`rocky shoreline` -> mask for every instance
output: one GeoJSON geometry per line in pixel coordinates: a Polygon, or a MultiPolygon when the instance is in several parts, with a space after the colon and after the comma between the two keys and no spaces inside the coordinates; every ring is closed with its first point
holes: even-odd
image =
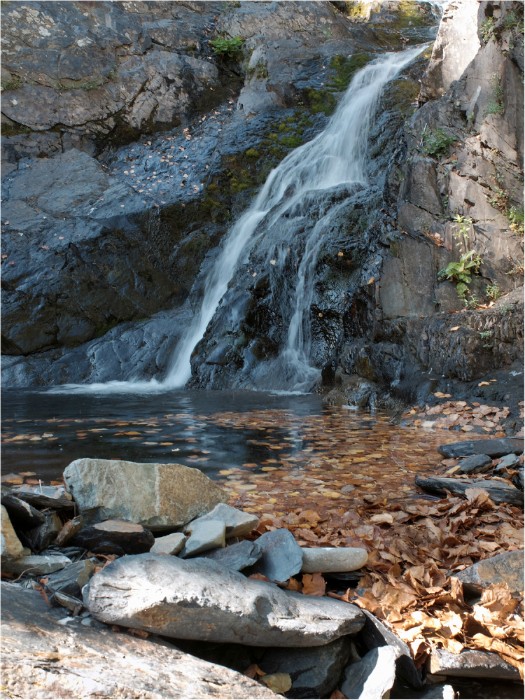
{"type": "MultiPolygon", "coordinates": [[[[451,583],[455,598],[434,617],[434,629],[448,616],[441,644],[433,638],[430,653],[418,654],[420,643],[366,604],[376,563],[365,547],[301,547],[290,530],[226,504],[229,495],[199,471],[181,465],[139,464],[123,461],[80,459],[70,464],[64,472],[64,487],[32,486],[3,487],[2,496],[3,650],[6,689],[15,695],[31,688],[31,697],[70,697],[95,697],[102,693],[114,697],[270,697],[275,693],[291,697],[445,697],[483,697],[492,682],[499,684],[501,697],[519,697],[522,656],[516,644],[523,591],[523,550],[511,545],[507,551],[477,552],[478,563],[449,572],[447,583],[429,566],[398,571],[400,585],[408,572],[421,580],[419,611],[407,614],[429,624],[425,600],[451,583]],[[133,654],[149,667],[148,678],[120,666],[108,651],[114,643],[119,654],[133,654]],[[478,640],[463,646],[452,630],[467,632],[467,620],[478,622],[478,640]],[[492,641],[490,645],[480,643],[480,633],[492,641]],[[491,605],[495,595],[499,600],[498,612],[491,605]],[[225,670],[219,687],[212,684],[225,670]],[[70,648],[63,652],[65,635],[70,648]],[[498,623],[505,633],[493,631],[498,623]]],[[[458,513],[473,522],[477,512],[492,508],[501,491],[517,516],[523,508],[523,444],[518,437],[455,442],[440,449],[450,466],[445,477],[418,481],[423,489],[444,491],[458,513]],[[472,480],[470,474],[478,468],[483,474],[482,482],[472,480]],[[454,500],[452,482],[464,496],[454,500]]],[[[383,522],[392,516],[386,504],[383,522]]]]}

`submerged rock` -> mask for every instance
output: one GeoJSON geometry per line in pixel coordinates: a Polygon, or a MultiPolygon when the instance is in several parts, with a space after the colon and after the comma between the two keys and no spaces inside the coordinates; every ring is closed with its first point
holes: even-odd
{"type": "Polygon", "coordinates": [[[227,494],[199,470],[176,464],[145,464],[126,461],[84,458],[74,461],[64,470],[64,480],[87,523],[116,518],[138,523],[153,531],[180,527],[200,515],[207,512],[216,505],[227,500],[227,494]]]}
{"type": "Polygon", "coordinates": [[[240,573],[228,571],[214,562],[201,559],[182,560],[160,555],[144,554],[124,557],[115,561],[94,576],[84,593],[84,603],[94,617],[106,623],[146,630],[167,637],[207,641],[232,642],[255,646],[320,646],[345,635],[357,633],[364,623],[364,614],[355,606],[327,599],[308,597],[282,590],[269,583],[248,579],[240,573]]]}

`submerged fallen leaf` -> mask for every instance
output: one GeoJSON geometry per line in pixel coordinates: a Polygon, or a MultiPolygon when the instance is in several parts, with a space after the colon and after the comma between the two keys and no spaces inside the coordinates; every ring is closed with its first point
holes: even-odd
{"type": "Polygon", "coordinates": [[[288,692],[292,686],[291,676],[286,673],[275,673],[273,674],[268,674],[260,678],[261,682],[271,689],[273,692],[281,694],[288,692]]]}

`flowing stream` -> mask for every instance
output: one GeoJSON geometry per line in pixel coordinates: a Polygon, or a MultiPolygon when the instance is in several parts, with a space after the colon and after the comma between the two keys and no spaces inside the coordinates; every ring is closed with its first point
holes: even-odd
{"type": "Polygon", "coordinates": [[[284,319],[289,319],[285,341],[274,364],[259,388],[307,391],[315,384],[320,372],[310,361],[310,333],[309,312],[312,300],[315,268],[323,242],[323,234],[329,225],[331,213],[330,206],[319,206],[320,198],[328,191],[345,185],[350,192],[367,186],[368,136],[381,93],[386,83],[393,79],[425,49],[426,45],[411,48],[399,53],[387,53],[366,66],[356,74],[324,131],[312,140],[294,150],[272,171],[257,197],[229,231],[205,282],[205,291],[198,311],[174,351],[171,364],[164,380],[113,382],[57,387],[53,391],[128,392],[132,393],[165,391],[183,387],[191,376],[191,355],[203,337],[241,263],[247,260],[255,245],[262,240],[273,268],[272,278],[279,278],[289,291],[279,301],[284,319]],[[317,219],[303,238],[298,250],[294,251],[297,230],[293,222],[299,216],[308,218],[308,208],[313,202],[318,208],[317,219]],[[290,254],[295,255],[290,276],[290,254]]]}

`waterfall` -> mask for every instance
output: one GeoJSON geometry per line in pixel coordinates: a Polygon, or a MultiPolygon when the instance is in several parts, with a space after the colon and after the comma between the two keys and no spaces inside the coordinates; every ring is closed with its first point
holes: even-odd
{"type": "MultiPolygon", "coordinates": [[[[420,46],[398,53],[388,53],[366,66],[355,75],[325,130],[312,140],[290,153],[271,173],[257,197],[228,233],[223,246],[205,284],[205,292],[200,309],[175,350],[172,364],[164,382],[165,386],[172,388],[184,386],[191,375],[190,357],[194,349],[203,336],[220,303],[239,264],[247,259],[254,246],[277,221],[282,223],[287,216],[314,192],[326,190],[342,184],[367,184],[367,156],[368,134],[383,87],[414,59],[425,48],[420,46]]],[[[312,297],[312,275],[322,243],[323,219],[321,218],[310,232],[298,270],[286,344],[280,356],[279,381],[284,381],[292,391],[307,389],[318,376],[318,370],[310,366],[308,360],[309,336],[304,317],[312,297]]],[[[281,255],[277,272],[283,273],[283,259],[281,255]]],[[[272,258],[272,264],[277,265],[279,261],[272,258]]]]}
{"type": "MultiPolygon", "coordinates": [[[[183,387],[191,376],[190,359],[195,348],[204,335],[240,265],[247,261],[252,250],[259,241],[264,242],[276,275],[286,275],[285,268],[287,253],[293,246],[294,231],[285,222],[299,213],[308,219],[307,204],[315,199],[316,195],[342,185],[360,187],[367,186],[368,136],[379,98],[386,83],[393,79],[425,49],[426,45],[408,49],[402,52],[384,54],[356,73],[325,129],[312,140],[291,152],[271,173],[254,201],[227,233],[204,285],[204,293],[200,307],[174,350],[170,366],[163,381],[115,381],[86,385],[66,385],[53,391],[65,390],[108,392],[156,392],[183,387]]],[[[308,315],[313,293],[313,275],[323,240],[323,232],[329,223],[330,207],[322,207],[317,219],[302,244],[301,259],[296,260],[296,278],[282,282],[290,288],[282,318],[289,318],[286,340],[271,371],[273,380],[256,387],[306,391],[315,383],[320,371],[311,365],[309,356],[310,340],[308,315]]]]}

